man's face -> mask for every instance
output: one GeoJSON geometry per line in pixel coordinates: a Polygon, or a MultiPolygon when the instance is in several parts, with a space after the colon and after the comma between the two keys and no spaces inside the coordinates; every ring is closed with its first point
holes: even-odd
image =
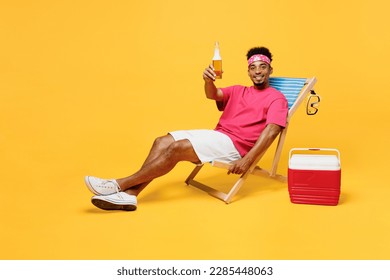
{"type": "Polygon", "coordinates": [[[268,85],[269,77],[271,73],[272,75],[272,67],[268,64],[262,61],[256,61],[249,65],[248,70],[248,74],[255,86],[261,87],[267,85],[268,85]]]}

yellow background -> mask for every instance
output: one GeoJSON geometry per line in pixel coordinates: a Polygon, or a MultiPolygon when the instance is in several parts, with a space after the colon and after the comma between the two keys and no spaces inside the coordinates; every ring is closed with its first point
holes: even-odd
{"type": "MultiPolygon", "coordinates": [[[[390,47],[388,1],[311,1],[307,0],[285,1],[204,1],[167,0],[123,1],[9,1],[1,0],[0,5],[0,190],[0,259],[390,259],[389,156],[389,88],[388,71],[390,47]],[[202,71],[210,63],[215,40],[220,42],[225,77],[216,85],[250,84],[246,71],[245,51],[254,46],[265,45],[274,53],[274,76],[317,77],[316,91],[323,97],[317,116],[307,116],[302,105],[292,120],[280,165],[280,172],[286,174],[289,148],[298,147],[329,147],[341,150],[342,192],[339,205],[335,207],[291,204],[286,185],[266,178],[252,177],[229,206],[184,184],[184,180],[193,167],[191,163],[181,163],[169,174],[150,185],[139,197],[139,209],[134,212],[104,212],[90,204],[91,195],[83,183],[83,176],[120,177],[137,171],[155,138],[171,130],[193,128],[213,128],[219,116],[214,103],[204,98],[202,71]]],[[[199,176],[216,185],[232,181],[235,176],[225,176],[225,171],[209,169],[199,176]]],[[[270,166],[271,152],[263,159],[263,166],[270,166]]]]}

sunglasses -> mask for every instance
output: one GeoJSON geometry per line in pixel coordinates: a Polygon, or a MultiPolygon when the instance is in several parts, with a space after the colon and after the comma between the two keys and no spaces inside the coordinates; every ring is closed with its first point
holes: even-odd
{"type": "Polygon", "coordinates": [[[310,95],[308,99],[306,110],[307,115],[314,115],[318,112],[318,108],[320,103],[320,96],[316,94],[314,90],[311,90],[310,95]]]}

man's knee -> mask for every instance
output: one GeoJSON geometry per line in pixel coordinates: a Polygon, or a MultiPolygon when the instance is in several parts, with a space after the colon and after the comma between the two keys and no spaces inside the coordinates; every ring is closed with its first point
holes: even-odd
{"type": "Polygon", "coordinates": [[[169,134],[162,136],[156,138],[154,141],[153,145],[156,147],[163,148],[168,148],[171,143],[175,142],[174,138],[169,134]]]}
{"type": "Polygon", "coordinates": [[[196,154],[190,141],[186,139],[175,141],[174,142],[170,144],[167,150],[167,154],[171,157],[176,159],[179,161],[183,160],[194,161],[198,162],[199,160],[196,154]]]}

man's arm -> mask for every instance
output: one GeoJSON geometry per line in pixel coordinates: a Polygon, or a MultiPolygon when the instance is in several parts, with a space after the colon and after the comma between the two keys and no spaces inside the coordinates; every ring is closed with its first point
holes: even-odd
{"type": "Polygon", "coordinates": [[[204,70],[203,74],[203,78],[205,82],[204,88],[205,92],[207,98],[210,99],[217,101],[222,101],[223,99],[223,94],[221,90],[216,87],[214,83],[216,74],[215,73],[213,68],[211,64],[209,67],[204,70]]]}
{"type": "Polygon", "coordinates": [[[283,129],[281,126],[274,124],[268,124],[250,151],[241,159],[234,161],[229,169],[229,173],[238,174],[242,174],[246,172],[257,158],[260,155],[267,150],[274,140],[283,129]]]}

